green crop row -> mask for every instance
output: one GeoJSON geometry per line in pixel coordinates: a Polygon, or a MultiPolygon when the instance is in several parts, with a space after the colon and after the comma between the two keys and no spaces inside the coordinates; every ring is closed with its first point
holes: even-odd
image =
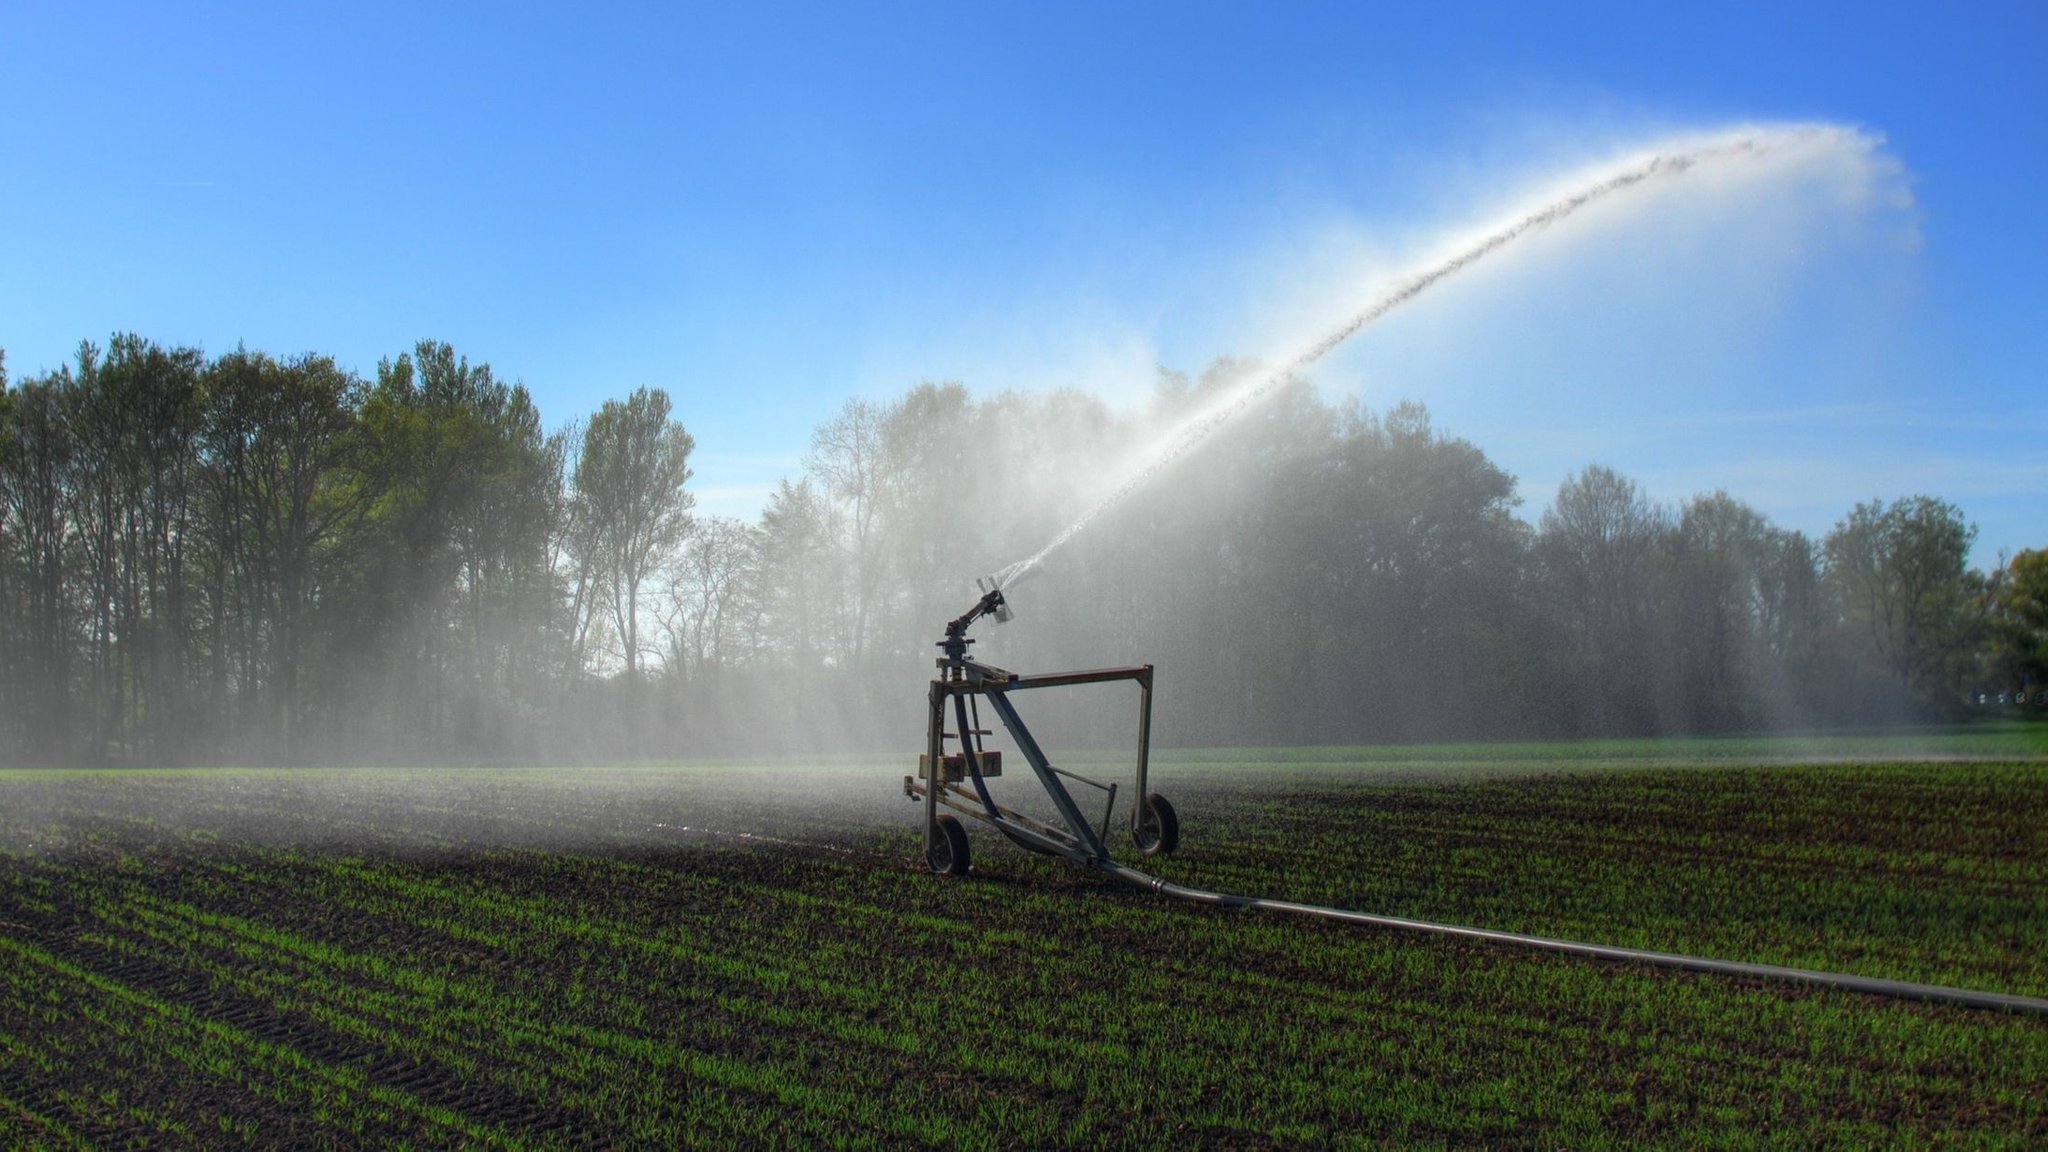
{"type": "MultiPolygon", "coordinates": [[[[747,780],[699,770],[644,769],[589,778],[533,772],[144,773],[0,781],[0,1144],[47,1147],[280,1145],[1028,1147],[1699,1143],[1730,1146],[1944,1140],[2022,1146],[2048,1141],[2048,1021],[1527,953],[1441,938],[1172,903],[976,835],[977,875],[942,881],[917,865],[915,813],[879,778],[870,797],[831,772],[747,780]]],[[[2028,992],[2048,991],[2048,767],[2032,762],[1634,768],[1509,764],[1469,774],[1340,770],[1209,757],[1162,763],[1157,781],[1179,804],[1188,839],[1160,871],[1192,884],[1494,927],[2028,992]]]]}

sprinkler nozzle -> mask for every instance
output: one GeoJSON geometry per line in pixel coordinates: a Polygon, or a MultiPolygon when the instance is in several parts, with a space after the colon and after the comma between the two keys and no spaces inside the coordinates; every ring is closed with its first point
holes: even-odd
{"type": "Polygon", "coordinates": [[[977,578],[977,587],[984,593],[984,603],[996,624],[1006,624],[1014,618],[1014,613],[1001,593],[997,578],[991,576],[984,578],[977,578]]]}

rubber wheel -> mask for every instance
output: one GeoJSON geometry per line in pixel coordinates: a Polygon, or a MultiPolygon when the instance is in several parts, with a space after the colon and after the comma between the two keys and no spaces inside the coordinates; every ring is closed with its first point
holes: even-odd
{"type": "Polygon", "coordinates": [[[927,846],[927,860],[932,872],[943,875],[966,875],[969,870],[970,858],[968,837],[960,821],[953,815],[942,813],[937,815],[935,833],[927,846]]]}
{"type": "Polygon", "coordinates": [[[1161,795],[1153,793],[1146,796],[1133,829],[1133,836],[1137,845],[1146,856],[1169,854],[1178,847],[1179,831],[1177,815],[1171,804],[1161,795]]]}

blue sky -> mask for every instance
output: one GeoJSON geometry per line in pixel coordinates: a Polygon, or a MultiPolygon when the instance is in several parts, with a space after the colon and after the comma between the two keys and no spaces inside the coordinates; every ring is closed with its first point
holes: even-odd
{"type": "Polygon", "coordinates": [[[1577,466],[1610,463],[1669,501],[1722,486],[1789,526],[1820,534],[1856,500],[1928,492],[1957,502],[1982,528],[1977,557],[2048,544],[2048,222],[2048,4],[1599,5],[1288,3],[912,5],[118,4],[19,2],[0,13],[0,343],[16,376],[47,370],[115,329],[203,347],[329,352],[361,373],[430,336],[527,383],[553,423],[645,384],[667,388],[695,437],[702,506],[746,515],[848,396],[889,398],[922,379],[959,379],[978,391],[1079,385],[1129,403],[1158,363],[1195,372],[1218,354],[1269,355],[1275,334],[1342,313],[1353,286],[1575,168],[1678,134],[1753,122],[1840,124],[1881,142],[1859,169],[1678,193],[1575,226],[1368,331],[1317,373],[1320,385],[1382,406],[1413,397],[1516,474],[1532,518],[1577,466]]]}

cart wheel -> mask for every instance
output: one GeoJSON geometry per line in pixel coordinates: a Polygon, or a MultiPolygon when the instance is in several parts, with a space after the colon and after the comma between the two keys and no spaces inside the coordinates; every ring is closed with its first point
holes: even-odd
{"type": "Polygon", "coordinates": [[[1148,856],[1172,853],[1177,848],[1179,837],[1177,814],[1171,804],[1160,794],[1152,793],[1146,796],[1133,829],[1133,837],[1139,848],[1148,856]]]}
{"type": "Polygon", "coordinates": [[[927,846],[927,861],[934,873],[945,875],[965,875],[969,869],[969,842],[963,826],[957,818],[949,814],[937,814],[935,832],[927,846]]]}

